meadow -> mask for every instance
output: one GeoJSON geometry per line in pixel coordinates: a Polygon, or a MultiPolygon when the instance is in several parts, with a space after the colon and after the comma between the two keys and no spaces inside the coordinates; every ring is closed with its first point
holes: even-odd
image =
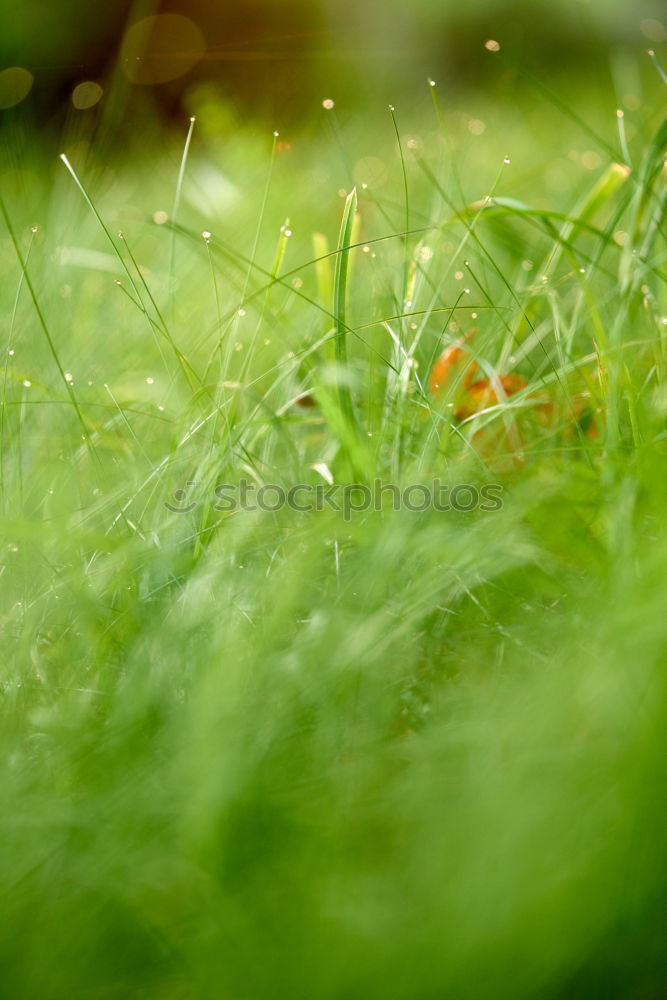
{"type": "Polygon", "coordinates": [[[212,87],[195,88],[174,129],[143,111],[128,131],[93,131],[72,113],[55,141],[38,141],[27,126],[4,132],[0,242],[2,334],[0,634],[2,638],[0,995],[13,999],[205,1000],[503,1000],[654,1000],[665,995],[666,661],[667,346],[665,73],[642,53],[620,92],[549,90],[536,79],[528,97],[492,89],[453,100],[428,78],[408,100],[360,109],[323,92],[300,127],[277,131],[241,119],[212,87]],[[435,386],[429,376],[443,349],[461,347],[460,363],[435,386]],[[412,504],[372,494],[377,484],[411,490],[412,504]],[[339,496],[306,509],[285,499],[296,484],[304,497],[339,496]],[[456,504],[421,503],[436,481],[456,504]],[[491,486],[499,503],[474,502],[491,486]]]}

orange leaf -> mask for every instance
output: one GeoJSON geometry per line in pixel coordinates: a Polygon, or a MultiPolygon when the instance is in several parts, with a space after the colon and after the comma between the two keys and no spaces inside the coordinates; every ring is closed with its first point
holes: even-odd
{"type": "Polygon", "coordinates": [[[477,334],[477,329],[471,329],[456,343],[444,349],[432,368],[429,380],[429,387],[432,394],[436,395],[450,384],[456,384],[455,376],[461,372],[461,379],[460,384],[466,389],[480,367],[472,360],[469,354],[462,345],[477,334]]]}
{"type": "MultiPolygon", "coordinates": [[[[498,396],[490,380],[486,378],[477,381],[468,386],[466,396],[455,412],[457,419],[462,420],[498,403],[498,396]]],[[[520,391],[526,387],[527,383],[523,377],[517,374],[500,375],[498,379],[503,390],[504,394],[508,397],[520,391]]]]}

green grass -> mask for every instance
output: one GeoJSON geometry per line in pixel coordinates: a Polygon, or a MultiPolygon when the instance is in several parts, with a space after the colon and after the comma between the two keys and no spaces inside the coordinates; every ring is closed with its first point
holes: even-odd
{"type": "Polygon", "coordinates": [[[490,134],[474,138],[459,111],[423,106],[336,124],[337,146],[314,124],[283,147],[249,128],[222,140],[200,115],[189,152],[145,125],[147,138],[107,165],[75,144],[64,163],[36,155],[3,177],[4,229],[0,238],[0,296],[4,317],[2,437],[2,639],[0,991],[7,998],[442,1000],[657,998],[665,992],[666,587],[665,139],[658,77],[632,120],[628,165],[613,116],[592,100],[576,113],[599,140],[552,107],[498,105],[490,134]],[[501,511],[337,511],[216,511],[220,484],[428,484],[502,486],[501,511]],[[475,326],[469,350],[487,378],[518,371],[528,388],[459,423],[453,416],[454,390],[436,399],[428,391],[428,372],[443,346],[475,326]],[[588,413],[574,413],[583,392],[588,413]]]}

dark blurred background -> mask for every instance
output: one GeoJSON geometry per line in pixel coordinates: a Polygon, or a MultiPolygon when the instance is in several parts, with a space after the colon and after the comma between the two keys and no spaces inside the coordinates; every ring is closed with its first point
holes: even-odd
{"type": "Polygon", "coordinates": [[[224,0],[115,1],[97,5],[79,0],[29,0],[20,4],[3,4],[0,20],[0,116],[26,103],[45,125],[73,110],[90,111],[114,88],[138,97],[148,91],[166,117],[187,108],[187,94],[208,81],[244,116],[271,118],[277,109],[295,121],[324,97],[388,100],[414,86],[422,86],[430,73],[452,91],[483,85],[489,62],[483,43],[496,39],[513,66],[577,80],[585,73],[605,73],[610,52],[663,47],[667,35],[664,4],[655,0],[440,0],[224,0]]]}

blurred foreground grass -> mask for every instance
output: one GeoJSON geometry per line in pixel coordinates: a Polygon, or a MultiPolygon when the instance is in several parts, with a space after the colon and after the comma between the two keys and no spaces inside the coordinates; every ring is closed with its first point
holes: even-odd
{"type": "Polygon", "coordinates": [[[107,165],[76,134],[66,139],[67,158],[91,205],[64,164],[27,155],[2,177],[6,222],[0,241],[4,335],[2,433],[2,932],[0,936],[2,995],[13,998],[471,998],[658,998],[666,989],[665,932],[665,563],[665,139],[658,75],[639,105],[618,122],[604,100],[575,108],[590,132],[545,101],[519,108],[487,101],[464,113],[424,97],[423,106],[396,111],[401,157],[391,116],[377,112],[356,123],[337,107],[300,135],[273,137],[224,128],[225,112],[202,91],[189,159],[147,124],[143,147],[130,135],[127,154],[107,165]],[[216,511],[218,485],[346,482],[353,468],[357,482],[499,484],[504,504],[498,512],[378,511],[216,511]],[[487,377],[519,371],[529,387],[461,423],[454,421],[451,391],[433,399],[426,384],[439,350],[473,326],[480,329],[470,348],[487,377]],[[355,184],[359,213],[336,255],[343,205],[355,184]],[[574,419],[571,400],[586,393],[589,425],[574,419]],[[348,351],[344,367],[334,345],[336,328],[348,351]],[[536,399],[546,399],[550,419],[540,419],[536,399]]]}

